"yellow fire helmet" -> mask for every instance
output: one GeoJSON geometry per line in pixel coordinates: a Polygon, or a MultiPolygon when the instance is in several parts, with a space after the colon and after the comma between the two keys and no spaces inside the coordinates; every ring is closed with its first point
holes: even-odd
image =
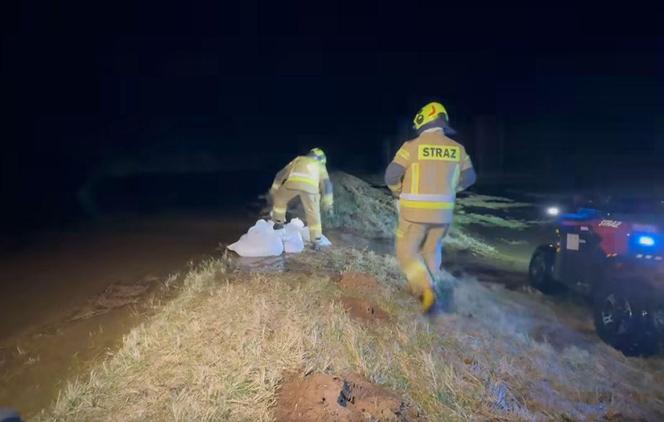
{"type": "Polygon", "coordinates": [[[449,120],[447,112],[445,108],[441,103],[435,102],[430,102],[420,109],[413,121],[414,129],[419,130],[424,126],[440,118],[444,119],[445,123],[448,123],[449,120]]]}
{"type": "Polygon", "coordinates": [[[323,164],[326,164],[326,156],[323,150],[319,148],[314,148],[310,150],[309,154],[319,161],[323,164]]]}

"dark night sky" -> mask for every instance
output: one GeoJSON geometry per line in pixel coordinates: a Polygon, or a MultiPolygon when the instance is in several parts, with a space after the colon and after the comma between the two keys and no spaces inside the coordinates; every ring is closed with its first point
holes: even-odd
{"type": "Polygon", "coordinates": [[[453,122],[472,151],[477,116],[495,115],[505,140],[506,162],[510,169],[538,168],[545,156],[559,154],[634,154],[652,159],[655,151],[664,154],[664,42],[661,13],[653,10],[619,10],[605,3],[603,8],[543,8],[497,7],[476,9],[446,6],[433,2],[415,1],[392,7],[390,3],[276,2],[177,2],[85,3],[82,2],[3,2],[0,66],[4,115],[2,131],[2,184],[5,198],[16,198],[15,210],[48,202],[49,192],[73,192],[89,173],[111,156],[137,154],[147,146],[167,144],[183,150],[197,144],[217,155],[234,151],[298,153],[310,138],[337,155],[349,153],[371,157],[385,139],[402,140],[405,124],[424,101],[439,98],[447,105],[453,122]]]}

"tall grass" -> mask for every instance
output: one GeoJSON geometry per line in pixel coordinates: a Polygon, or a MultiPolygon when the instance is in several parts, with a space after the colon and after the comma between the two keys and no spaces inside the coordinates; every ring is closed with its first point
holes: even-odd
{"type": "Polygon", "coordinates": [[[432,320],[420,316],[417,303],[401,289],[403,283],[394,259],[351,249],[338,248],[323,254],[305,253],[288,261],[288,272],[243,272],[228,261],[211,260],[187,275],[178,297],[164,306],[163,310],[127,335],[120,350],[93,369],[88,378],[71,381],[63,390],[54,406],[40,417],[44,420],[204,420],[271,421],[277,391],[286,374],[321,372],[336,374],[357,373],[396,392],[430,420],[593,420],[616,416],[660,420],[664,415],[662,400],[662,361],[628,359],[598,341],[582,349],[571,345],[560,350],[531,338],[530,329],[538,323],[560,328],[554,314],[543,305],[516,292],[487,288],[472,280],[463,280],[456,292],[461,313],[432,320]],[[350,270],[373,274],[381,284],[379,290],[366,297],[390,315],[390,320],[370,324],[350,318],[339,299],[354,292],[342,290],[335,281],[339,272],[350,270]]]}

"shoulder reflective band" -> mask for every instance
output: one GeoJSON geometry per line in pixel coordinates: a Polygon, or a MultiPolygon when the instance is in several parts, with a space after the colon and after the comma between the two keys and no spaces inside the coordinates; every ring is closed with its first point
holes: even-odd
{"type": "Polygon", "coordinates": [[[461,162],[461,154],[459,146],[434,145],[432,144],[423,144],[418,146],[418,160],[432,160],[456,162],[461,162]]]}
{"type": "Polygon", "coordinates": [[[398,156],[406,160],[408,160],[410,157],[410,153],[406,150],[404,148],[400,148],[397,153],[397,157],[398,156]]]}
{"type": "Polygon", "coordinates": [[[410,168],[411,172],[411,183],[410,192],[413,193],[418,193],[419,191],[420,170],[420,166],[419,163],[413,163],[410,168]]]}
{"type": "Polygon", "coordinates": [[[388,188],[392,191],[397,191],[401,190],[402,184],[400,183],[392,185],[388,185],[388,188]]]}
{"type": "Polygon", "coordinates": [[[434,201],[418,201],[399,199],[400,207],[418,209],[430,209],[435,210],[454,209],[454,202],[440,201],[432,202],[434,201]]]}
{"type": "Polygon", "coordinates": [[[300,177],[309,178],[313,180],[314,178],[314,177],[307,173],[296,172],[292,172],[291,171],[290,176],[295,176],[300,177]]]}

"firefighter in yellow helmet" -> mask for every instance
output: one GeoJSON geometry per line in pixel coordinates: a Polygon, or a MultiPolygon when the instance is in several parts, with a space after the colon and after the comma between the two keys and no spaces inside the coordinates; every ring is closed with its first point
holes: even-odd
{"type": "Polygon", "coordinates": [[[275,222],[274,230],[282,228],[285,221],[288,204],[298,196],[303,205],[305,213],[305,219],[309,229],[311,239],[315,249],[319,249],[322,232],[320,209],[322,204],[323,209],[331,213],[333,208],[333,190],[326,166],[326,156],[322,149],[314,148],[306,155],[297,157],[281,170],[276,175],[270,191],[273,200],[272,217],[275,222]]]}
{"type": "Polygon", "coordinates": [[[396,235],[396,252],[399,263],[408,280],[412,292],[420,299],[425,313],[431,311],[439,298],[435,284],[440,270],[442,257],[442,241],[452,222],[456,193],[469,187],[476,181],[476,175],[471,160],[462,145],[448,137],[455,133],[448,124],[448,115],[444,106],[436,101],[424,106],[414,118],[414,127],[419,134],[415,139],[405,142],[397,152],[393,160],[386,169],[385,178],[386,183],[394,195],[399,198],[399,220],[396,235]]]}

